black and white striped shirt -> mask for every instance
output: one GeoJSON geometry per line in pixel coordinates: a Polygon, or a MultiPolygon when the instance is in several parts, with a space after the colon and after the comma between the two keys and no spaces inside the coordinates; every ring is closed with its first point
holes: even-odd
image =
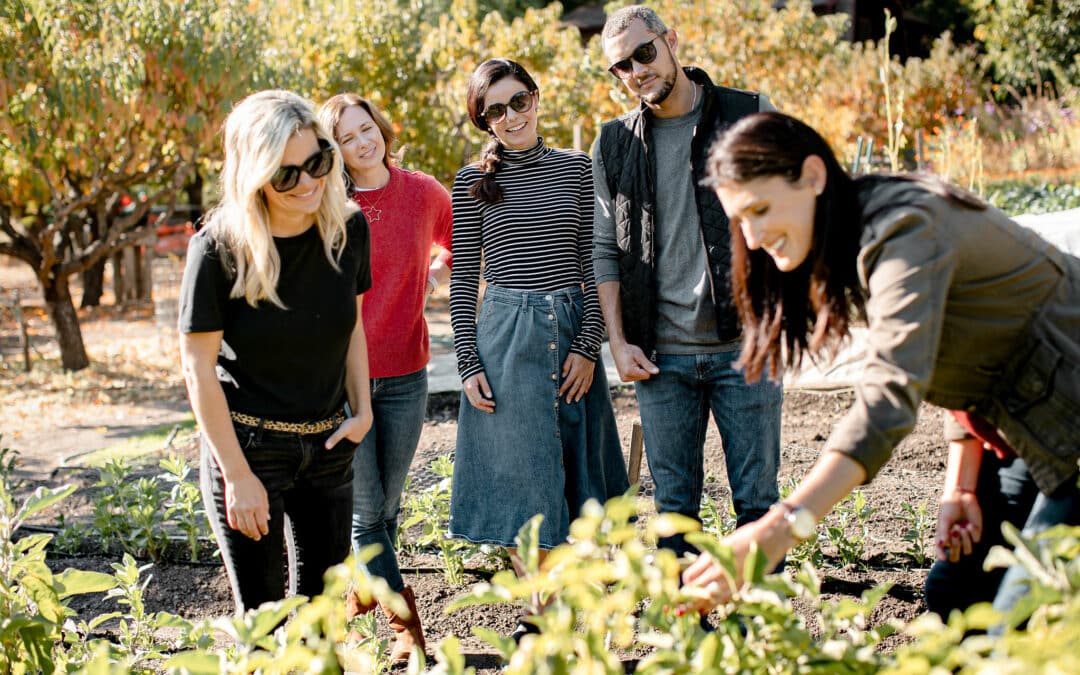
{"type": "Polygon", "coordinates": [[[592,262],[593,188],[590,157],[581,151],[549,148],[541,141],[531,149],[518,151],[506,150],[495,178],[503,190],[503,202],[484,205],[469,195],[469,189],[485,175],[476,166],[463,167],[457,174],[452,193],[454,223],[453,238],[454,261],[450,295],[451,315],[459,372],[463,380],[483,370],[477,354],[475,320],[482,256],[485,281],[510,290],[548,291],[575,286],[584,287],[584,309],[582,327],[569,349],[593,361],[598,359],[603,333],[603,320],[596,291],[592,262]]]}

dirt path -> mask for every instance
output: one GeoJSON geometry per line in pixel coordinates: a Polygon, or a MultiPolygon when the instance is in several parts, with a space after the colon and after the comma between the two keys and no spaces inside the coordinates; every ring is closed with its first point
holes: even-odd
{"type": "MultiPolygon", "coordinates": [[[[124,308],[113,307],[107,295],[102,307],[79,311],[84,340],[92,365],[80,373],[64,373],[59,367],[59,354],[53,338],[53,330],[31,270],[25,265],[0,257],[0,409],[1,445],[21,452],[23,476],[33,478],[50,475],[69,458],[89,450],[103,448],[154,429],[183,422],[189,414],[178,362],[177,342],[170,316],[155,316],[154,307],[149,304],[124,308]],[[24,373],[18,328],[10,303],[16,289],[20,294],[31,346],[32,372],[24,373]]],[[[159,293],[167,299],[176,289],[162,286],[159,293]]],[[[163,277],[169,273],[169,261],[159,261],[163,277]]],[[[77,304],[82,297],[78,284],[74,290],[77,304]]]]}

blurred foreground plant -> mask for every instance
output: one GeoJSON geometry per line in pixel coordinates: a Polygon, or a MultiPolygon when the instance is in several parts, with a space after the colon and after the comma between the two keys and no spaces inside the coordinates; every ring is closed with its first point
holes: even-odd
{"type": "Polygon", "coordinates": [[[963,612],[954,612],[945,622],[935,614],[927,614],[912,621],[904,631],[915,641],[898,649],[893,662],[884,672],[888,675],[929,675],[939,673],[1080,673],[1080,652],[1075,647],[1080,641],[1080,527],[1056,526],[1030,540],[1024,539],[1014,527],[1007,523],[1002,527],[1005,538],[1015,549],[994,547],[985,563],[989,568],[1021,564],[1030,576],[1029,590],[1009,616],[1003,617],[986,603],[977,604],[963,612]],[[992,637],[981,633],[994,625],[1004,630],[1000,636],[992,637]]]}
{"type": "MultiPolygon", "coordinates": [[[[635,498],[626,496],[611,500],[605,507],[589,502],[571,528],[570,541],[552,551],[541,566],[536,555],[539,516],[520,530],[517,542],[528,571],[522,578],[507,570],[450,605],[448,612],[471,605],[527,601],[537,591],[550,601],[535,621],[541,633],[524,637],[519,645],[487,629],[474,629],[475,634],[493,646],[507,661],[507,673],[563,672],[625,673],[621,654],[644,647],[654,648],[636,664],[636,673],[715,672],[875,672],[883,661],[874,646],[894,629],[891,623],[868,629],[869,615],[888,588],[870,590],[859,600],[823,601],[817,572],[807,564],[792,577],[765,574],[763,556],[749,555],[742,572],[746,583],[737,591],[734,602],[721,608],[715,632],[705,632],[697,614],[675,611],[692,598],[680,586],[680,564],[671,550],[653,550],[650,544],[659,537],[683,532],[695,544],[718,558],[733,579],[736,569],[731,551],[710,535],[694,532],[699,526],[694,520],[668,513],[649,520],[643,541],[634,522],[639,508],[635,498]],[[809,627],[792,606],[792,598],[799,598],[820,613],[820,627],[809,627]]],[[[464,665],[441,657],[436,673],[464,673],[464,665]]]]}
{"type": "Polygon", "coordinates": [[[55,575],[45,563],[46,551],[51,535],[39,534],[14,539],[14,532],[31,516],[57,503],[75,491],[75,486],[69,485],[53,489],[39,488],[17,508],[10,493],[6,474],[0,478],[0,672],[34,672],[51,673],[81,663],[80,641],[65,624],[75,614],[64,602],[72,595],[106,591],[117,584],[110,575],[69,569],[55,575]]]}

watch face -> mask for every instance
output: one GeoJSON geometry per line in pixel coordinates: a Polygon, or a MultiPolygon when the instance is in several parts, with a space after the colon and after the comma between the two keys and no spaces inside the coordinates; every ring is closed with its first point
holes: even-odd
{"type": "Polygon", "coordinates": [[[791,527],[792,533],[797,539],[804,540],[810,538],[816,532],[817,526],[816,518],[805,507],[799,507],[792,510],[787,516],[788,521],[791,527]]]}

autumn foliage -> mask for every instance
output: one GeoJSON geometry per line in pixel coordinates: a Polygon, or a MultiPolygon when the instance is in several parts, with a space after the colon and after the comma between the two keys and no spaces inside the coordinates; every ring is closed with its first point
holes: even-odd
{"type": "MultiPolygon", "coordinates": [[[[461,165],[475,158],[486,138],[467,122],[464,82],[482,60],[500,55],[525,63],[541,86],[540,132],[551,145],[589,149],[601,123],[636,105],[607,72],[598,37],[584,44],[575,28],[561,26],[559,3],[508,18],[475,0],[160,0],[6,0],[0,12],[0,252],[31,264],[42,284],[68,369],[84,367],[86,362],[66,279],[145,235],[141,221],[151,204],[169,204],[193,174],[211,180],[220,161],[219,126],[233,103],[250,92],[270,87],[289,88],[319,102],[338,92],[357,91],[385,109],[399,130],[406,164],[448,183],[461,165]],[[149,197],[128,214],[115,208],[122,195],[138,191],[149,197]]],[[[992,94],[981,58],[973,46],[955,46],[947,34],[937,39],[927,59],[884,59],[875,44],[853,44],[844,39],[847,15],[815,16],[809,0],[793,0],[777,11],[771,1],[659,0],[651,4],[678,34],[680,61],[704,67],[717,83],[765,92],[777,107],[820,128],[842,158],[854,159],[857,138],[879,150],[887,139],[886,93],[894,110],[903,109],[898,151],[906,167],[921,161],[962,181],[977,175],[1080,166],[1077,121],[1068,111],[1078,94],[1063,84],[1050,96],[1040,90],[1032,99],[1045,114],[1034,114],[1017,91],[1019,107],[987,109],[992,94]]]]}

